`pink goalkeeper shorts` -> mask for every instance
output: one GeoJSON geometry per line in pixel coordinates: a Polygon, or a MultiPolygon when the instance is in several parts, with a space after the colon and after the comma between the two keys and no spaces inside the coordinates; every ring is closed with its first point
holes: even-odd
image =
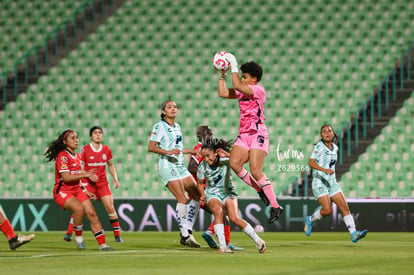
{"type": "Polygon", "coordinates": [[[249,151],[253,149],[258,149],[264,151],[268,155],[269,139],[268,134],[266,130],[260,130],[258,131],[252,131],[248,133],[240,133],[237,138],[233,146],[239,146],[249,151]]]}

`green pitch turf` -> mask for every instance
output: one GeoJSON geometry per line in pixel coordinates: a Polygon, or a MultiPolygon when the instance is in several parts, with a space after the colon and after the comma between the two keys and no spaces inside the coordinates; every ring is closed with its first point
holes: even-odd
{"type": "Polygon", "coordinates": [[[233,254],[219,254],[217,250],[209,248],[203,240],[200,232],[195,233],[195,237],[203,246],[199,249],[193,249],[179,245],[178,232],[159,233],[155,232],[122,232],[123,243],[114,243],[112,232],[107,232],[107,243],[115,248],[115,251],[99,251],[97,243],[90,232],[84,232],[86,248],[84,251],[77,250],[73,241],[69,243],[63,241],[64,232],[36,232],[36,239],[15,251],[9,250],[6,238],[0,236],[0,274],[7,274],[122,274],[264,274],[414,274],[414,235],[410,233],[368,233],[367,237],[356,244],[352,243],[348,233],[314,232],[311,237],[306,237],[301,233],[261,233],[262,238],[267,242],[267,251],[263,254],[259,254],[251,240],[243,233],[238,232],[232,233],[232,243],[245,248],[244,250],[233,254]]]}

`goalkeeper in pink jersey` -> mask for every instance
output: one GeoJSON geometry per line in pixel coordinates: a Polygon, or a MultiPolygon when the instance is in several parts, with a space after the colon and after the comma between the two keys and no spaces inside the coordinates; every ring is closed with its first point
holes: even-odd
{"type": "Polygon", "coordinates": [[[277,220],[284,209],[278,203],[270,181],[263,173],[262,168],[268,152],[269,139],[266,127],[264,123],[265,119],[264,114],[264,106],[266,98],[266,93],[263,87],[259,84],[263,73],[262,68],[258,63],[252,61],[244,63],[240,67],[242,75],[240,80],[238,64],[235,56],[230,53],[226,53],[226,57],[231,66],[231,73],[233,88],[226,88],[225,80],[226,72],[220,72],[220,77],[218,83],[218,95],[223,98],[232,99],[238,99],[240,111],[239,120],[239,133],[230,153],[230,165],[232,169],[242,180],[255,189],[266,206],[271,205],[269,224],[277,220]],[[249,161],[250,173],[242,166],[249,161]]]}

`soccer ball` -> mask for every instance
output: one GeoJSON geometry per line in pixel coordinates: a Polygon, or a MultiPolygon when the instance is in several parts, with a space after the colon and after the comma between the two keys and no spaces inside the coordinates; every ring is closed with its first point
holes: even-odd
{"type": "Polygon", "coordinates": [[[255,225],[254,229],[256,233],[259,233],[264,232],[264,227],[261,225],[255,225]]]}
{"type": "Polygon", "coordinates": [[[213,58],[212,63],[215,70],[223,72],[228,71],[230,68],[230,64],[228,61],[225,57],[226,52],[222,51],[216,53],[213,58]]]}

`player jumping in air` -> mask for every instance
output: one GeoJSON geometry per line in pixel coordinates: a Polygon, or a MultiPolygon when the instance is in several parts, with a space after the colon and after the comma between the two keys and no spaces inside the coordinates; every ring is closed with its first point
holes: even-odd
{"type": "Polygon", "coordinates": [[[230,164],[233,171],[245,182],[256,190],[265,204],[271,206],[269,221],[271,223],[277,220],[284,209],[278,203],[271,183],[268,178],[264,175],[262,170],[265,159],[268,153],[269,138],[265,124],[264,108],[266,97],[266,93],[263,86],[259,85],[262,75],[262,67],[256,62],[247,62],[241,65],[242,78],[239,77],[238,65],[235,57],[231,54],[227,52],[226,57],[231,65],[231,73],[233,88],[227,89],[225,81],[226,73],[220,71],[220,78],[218,82],[218,95],[223,98],[238,100],[240,110],[239,121],[239,133],[230,153],[230,164]],[[249,162],[251,175],[242,165],[249,162]]]}
{"type": "Polygon", "coordinates": [[[333,129],[330,125],[323,125],[320,131],[321,139],[315,146],[309,161],[309,167],[313,169],[312,176],[313,174],[312,189],[314,194],[320,206],[316,209],[312,215],[306,217],[305,222],[304,232],[306,236],[311,236],[312,228],[313,223],[319,220],[323,217],[329,216],[332,212],[332,201],[336,204],[342,214],[344,222],[351,235],[351,240],[355,243],[366,236],[368,232],[367,230],[357,231],[354,221],[343,193],[335,178],[335,166],[337,159],[338,146],[335,144],[336,140],[336,135],[333,129]]]}

